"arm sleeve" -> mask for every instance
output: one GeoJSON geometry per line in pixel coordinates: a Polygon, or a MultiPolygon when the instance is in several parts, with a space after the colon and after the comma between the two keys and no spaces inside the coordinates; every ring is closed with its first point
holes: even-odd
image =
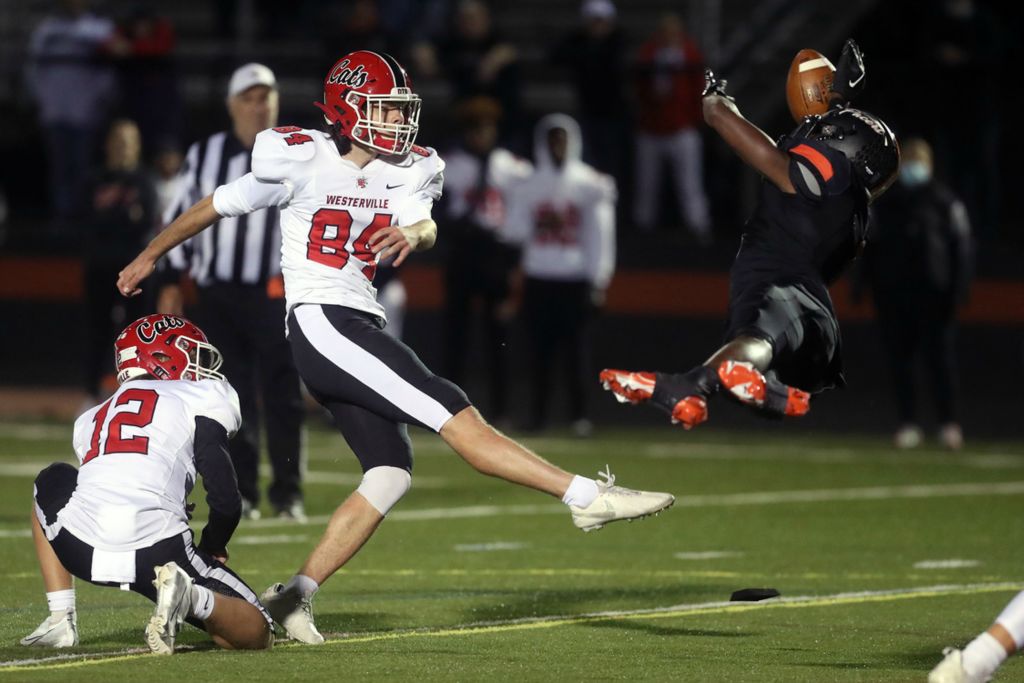
{"type": "Polygon", "coordinates": [[[832,149],[820,141],[804,139],[798,141],[786,150],[790,158],[789,176],[798,194],[805,198],[816,202],[831,197],[838,196],[847,190],[851,182],[852,172],[849,162],[841,152],[832,149]]]}
{"type": "Polygon", "coordinates": [[[208,553],[218,555],[223,553],[241,517],[241,496],[238,489],[237,480],[227,447],[228,434],[224,426],[215,420],[198,415],[195,420],[194,454],[196,470],[202,478],[207,493],[206,498],[209,509],[208,521],[202,532],[198,547],[208,553]]]}
{"type": "Polygon", "coordinates": [[[218,187],[213,196],[213,207],[222,217],[239,216],[258,210],[287,203],[291,197],[291,188],[289,182],[262,182],[251,172],[234,181],[218,187]]]}

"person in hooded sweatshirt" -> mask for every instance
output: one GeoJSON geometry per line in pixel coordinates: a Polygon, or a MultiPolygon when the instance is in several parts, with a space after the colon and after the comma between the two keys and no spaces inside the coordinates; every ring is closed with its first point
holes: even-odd
{"type": "Polygon", "coordinates": [[[553,113],[540,120],[535,129],[535,172],[511,194],[506,223],[507,237],[522,244],[523,311],[532,346],[532,375],[531,428],[540,429],[546,425],[554,375],[561,375],[566,383],[573,430],[582,437],[592,433],[586,402],[586,384],[591,376],[588,330],[595,313],[603,303],[615,265],[615,216],[616,188],[614,180],[581,161],[582,147],[579,125],[569,116],[553,113]]]}

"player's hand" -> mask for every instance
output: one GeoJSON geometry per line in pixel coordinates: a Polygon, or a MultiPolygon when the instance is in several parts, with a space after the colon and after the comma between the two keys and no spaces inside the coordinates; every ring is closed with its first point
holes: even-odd
{"type": "Polygon", "coordinates": [[[717,78],[714,73],[710,68],[704,68],[704,76],[705,84],[702,93],[702,97],[714,95],[720,96],[730,101],[734,101],[734,98],[730,96],[726,93],[727,80],[717,78]]]}
{"type": "Polygon", "coordinates": [[[832,90],[839,98],[833,98],[833,103],[838,100],[840,104],[848,103],[858,96],[864,89],[866,78],[863,56],[859,47],[853,39],[848,39],[845,43],[834,76],[832,90]]]}
{"type": "Polygon", "coordinates": [[[138,286],[139,283],[153,273],[155,269],[155,261],[149,257],[143,252],[119,273],[117,284],[117,289],[123,296],[132,297],[140,294],[142,290],[138,286]]]}
{"type": "Polygon", "coordinates": [[[211,553],[212,557],[216,560],[222,564],[227,564],[229,559],[229,554],[226,548],[223,550],[223,554],[215,553],[211,553]]]}
{"type": "Polygon", "coordinates": [[[410,252],[414,250],[419,243],[420,235],[415,229],[398,226],[390,226],[377,232],[370,238],[369,243],[372,252],[379,256],[378,261],[383,262],[392,257],[391,267],[399,267],[410,252]]]}

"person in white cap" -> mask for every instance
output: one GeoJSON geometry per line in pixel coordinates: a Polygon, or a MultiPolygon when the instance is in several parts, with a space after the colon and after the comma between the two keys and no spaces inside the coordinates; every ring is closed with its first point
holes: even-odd
{"type": "MultiPolygon", "coordinates": [[[[243,500],[243,518],[254,519],[260,517],[258,475],[261,417],[258,403],[262,403],[269,457],[274,475],[268,494],[275,515],[301,522],[305,517],[301,488],[300,454],[303,413],[299,378],[281,323],[285,316],[284,293],[280,264],[281,238],[278,207],[268,207],[244,216],[223,218],[206,234],[175,247],[161,264],[157,311],[182,316],[186,307],[182,279],[187,274],[196,284],[199,299],[189,312],[230,360],[224,369],[239,395],[244,424],[229,446],[243,500]]],[[[235,69],[228,84],[226,102],[232,129],[218,132],[193,144],[186,155],[180,192],[162,218],[168,225],[198,199],[211,193],[218,185],[234,181],[251,171],[251,152],[259,132],[276,125],[279,110],[277,81],[272,70],[263,64],[249,63],[235,69]]]]}

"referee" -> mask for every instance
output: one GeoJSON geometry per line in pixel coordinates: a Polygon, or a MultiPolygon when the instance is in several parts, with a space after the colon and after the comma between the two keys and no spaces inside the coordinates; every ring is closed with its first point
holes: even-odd
{"type": "MultiPolygon", "coordinates": [[[[276,206],[239,217],[222,218],[209,230],[172,250],[162,265],[157,307],[160,313],[182,314],[184,306],[181,279],[187,274],[197,286],[198,302],[190,314],[226,359],[222,370],[239,395],[243,426],[229,445],[242,496],[243,517],[259,519],[258,467],[260,446],[260,409],[262,405],[273,478],[267,497],[277,516],[301,521],[305,519],[300,480],[302,405],[299,379],[284,332],[285,304],[280,265],[281,234],[276,206]]],[[[188,149],[179,193],[162,218],[167,225],[195,202],[213,193],[214,189],[251,171],[251,150],[258,132],[277,124],[278,96],[275,76],[268,67],[252,62],[237,69],[230,79],[226,101],[233,127],[196,142],[188,149]]]]}

